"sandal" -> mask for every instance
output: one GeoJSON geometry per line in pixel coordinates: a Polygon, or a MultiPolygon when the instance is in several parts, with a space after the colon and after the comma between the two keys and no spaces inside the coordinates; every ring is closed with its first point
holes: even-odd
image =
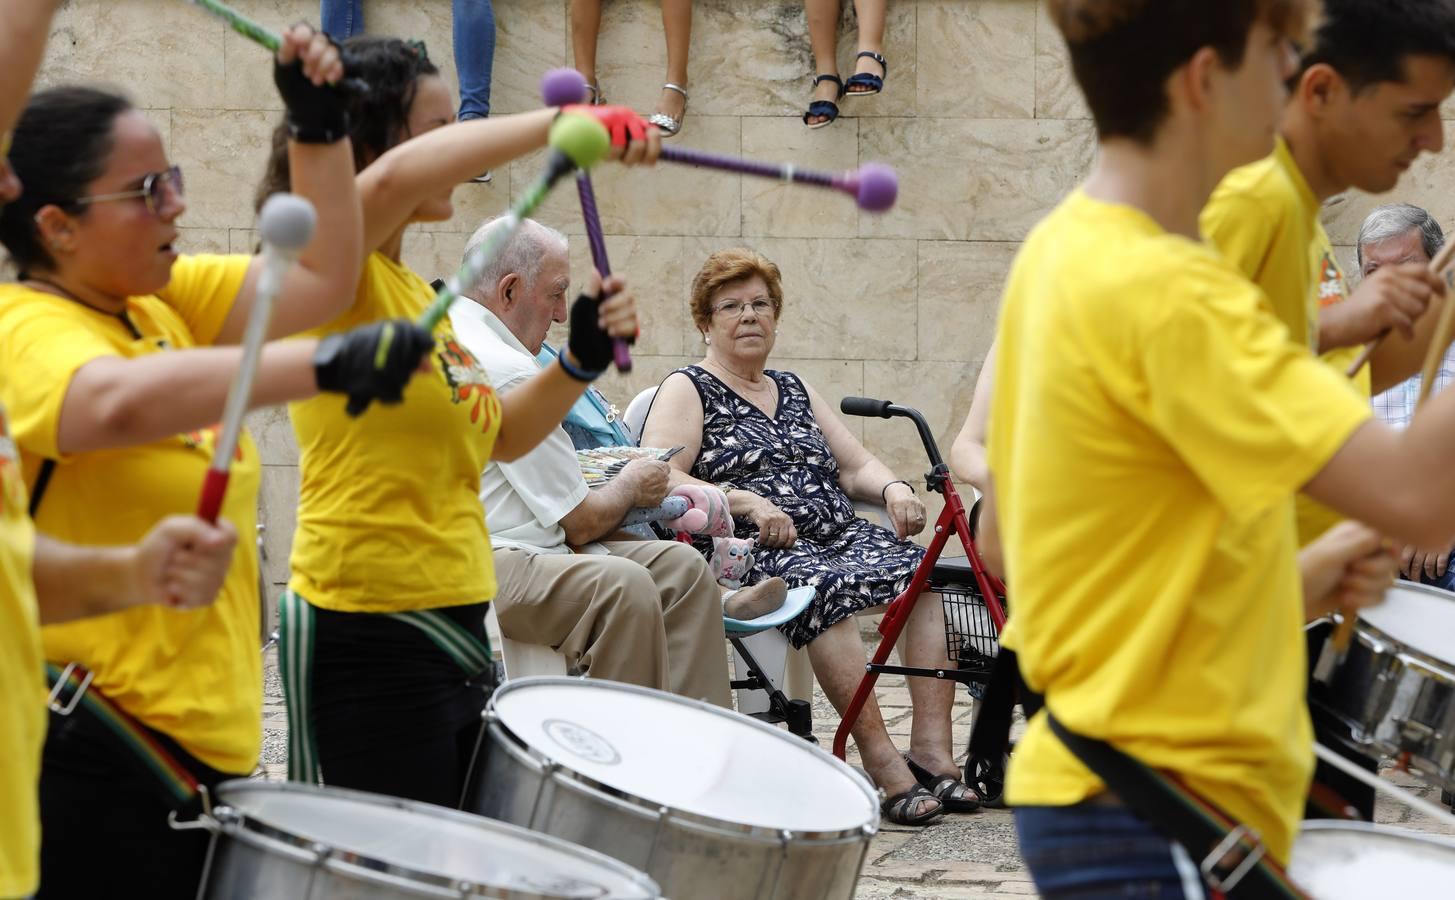
{"type": "Polygon", "coordinates": [[[860,51],[855,59],[866,57],[870,58],[881,66],[883,70],[883,76],[866,73],[859,73],[850,77],[844,87],[845,94],[850,97],[865,97],[878,94],[883,90],[884,80],[887,76],[887,61],[881,54],[871,51],[860,51]],[[850,90],[856,87],[862,87],[868,89],[858,91],[850,90]]]}
{"type": "Polygon", "coordinates": [[[904,754],[903,758],[911,773],[919,783],[931,796],[940,801],[945,811],[952,813],[967,813],[977,811],[981,805],[981,797],[975,790],[954,776],[944,776],[936,775],[913,761],[908,754],[904,754]]]}
{"type": "Polygon", "coordinates": [[[944,801],[939,801],[922,786],[917,785],[911,789],[883,800],[880,807],[882,816],[893,824],[907,826],[919,826],[927,824],[943,815],[945,811],[944,801]],[[928,811],[911,814],[910,810],[919,808],[927,800],[937,801],[928,811]]]}
{"type": "Polygon", "coordinates": [[[597,106],[598,105],[606,105],[607,101],[598,84],[589,82],[585,85],[590,94],[589,105],[597,106]]]}
{"type": "MultiPolygon", "coordinates": [[[[818,129],[833,123],[839,115],[840,111],[836,102],[825,100],[816,100],[811,102],[807,110],[802,117],[804,124],[811,129],[818,129]],[[814,124],[809,123],[809,118],[817,116],[827,117],[825,121],[814,124]]],[[[845,87],[843,82],[837,74],[819,74],[812,79],[812,88],[816,89],[821,82],[829,80],[838,86],[837,100],[845,97],[845,87]]]]}
{"type": "Polygon", "coordinates": [[[683,98],[684,104],[681,118],[675,118],[664,113],[654,112],[648,119],[648,123],[654,125],[667,137],[675,136],[680,131],[684,121],[689,97],[687,90],[681,86],[671,83],[663,83],[663,89],[678,92],[683,98]]]}

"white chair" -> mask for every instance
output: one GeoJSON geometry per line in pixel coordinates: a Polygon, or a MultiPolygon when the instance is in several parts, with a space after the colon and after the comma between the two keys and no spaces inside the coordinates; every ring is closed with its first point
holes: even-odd
{"type": "Polygon", "coordinates": [[[539,676],[566,676],[569,672],[566,657],[549,646],[518,642],[504,637],[500,630],[494,602],[487,606],[485,623],[488,637],[495,648],[499,646],[505,679],[539,676]]]}

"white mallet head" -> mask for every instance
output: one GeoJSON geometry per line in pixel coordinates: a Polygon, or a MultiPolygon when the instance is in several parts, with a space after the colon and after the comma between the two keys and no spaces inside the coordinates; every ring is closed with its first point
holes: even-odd
{"type": "Polygon", "coordinates": [[[316,228],[317,216],[314,207],[308,200],[292,193],[280,193],[272,196],[265,203],[259,216],[259,231],[263,243],[293,255],[299,253],[310,241],[316,228]]]}

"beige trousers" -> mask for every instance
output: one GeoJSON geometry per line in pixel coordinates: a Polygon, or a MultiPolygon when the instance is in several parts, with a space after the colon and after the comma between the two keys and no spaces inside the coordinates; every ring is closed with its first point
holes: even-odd
{"type": "Polygon", "coordinates": [[[592,678],[613,680],[667,691],[731,708],[720,590],[702,556],[689,545],[668,541],[604,542],[610,555],[551,555],[504,548],[493,553],[498,590],[494,601],[501,634],[519,642],[549,645],[566,656],[568,664],[592,678]]]}

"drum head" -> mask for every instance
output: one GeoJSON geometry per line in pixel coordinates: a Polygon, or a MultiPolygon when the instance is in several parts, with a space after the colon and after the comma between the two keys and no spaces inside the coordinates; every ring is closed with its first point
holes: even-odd
{"type": "Polygon", "coordinates": [[[1455,884],[1455,840],[1362,822],[1314,821],[1303,823],[1303,829],[1295,841],[1288,873],[1292,880],[1317,900],[1367,900],[1379,897],[1396,897],[1400,900],[1446,900],[1455,884]]]}
{"type": "Polygon", "coordinates": [[[533,898],[659,898],[655,883],[638,871],[595,852],[515,826],[430,805],[360,792],[295,784],[237,781],[219,786],[216,801],[246,816],[245,827],[304,845],[320,843],[364,869],[383,871],[408,880],[412,876],[468,883],[533,898]]]}
{"type": "Polygon", "coordinates": [[[1382,604],[1360,611],[1360,619],[1415,651],[1436,660],[1448,660],[1455,656],[1455,594],[1428,586],[1400,583],[1387,590],[1382,604]]]}
{"type": "Polygon", "coordinates": [[[541,678],[511,682],[495,693],[491,706],[498,721],[531,750],[593,780],[643,801],[720,822],[798,832],[837,832],[872,827],[878,820],[877,799],[866,783],[840,761],[796,737],[739,714],[658,691],[603,681],[541,678]]]}

